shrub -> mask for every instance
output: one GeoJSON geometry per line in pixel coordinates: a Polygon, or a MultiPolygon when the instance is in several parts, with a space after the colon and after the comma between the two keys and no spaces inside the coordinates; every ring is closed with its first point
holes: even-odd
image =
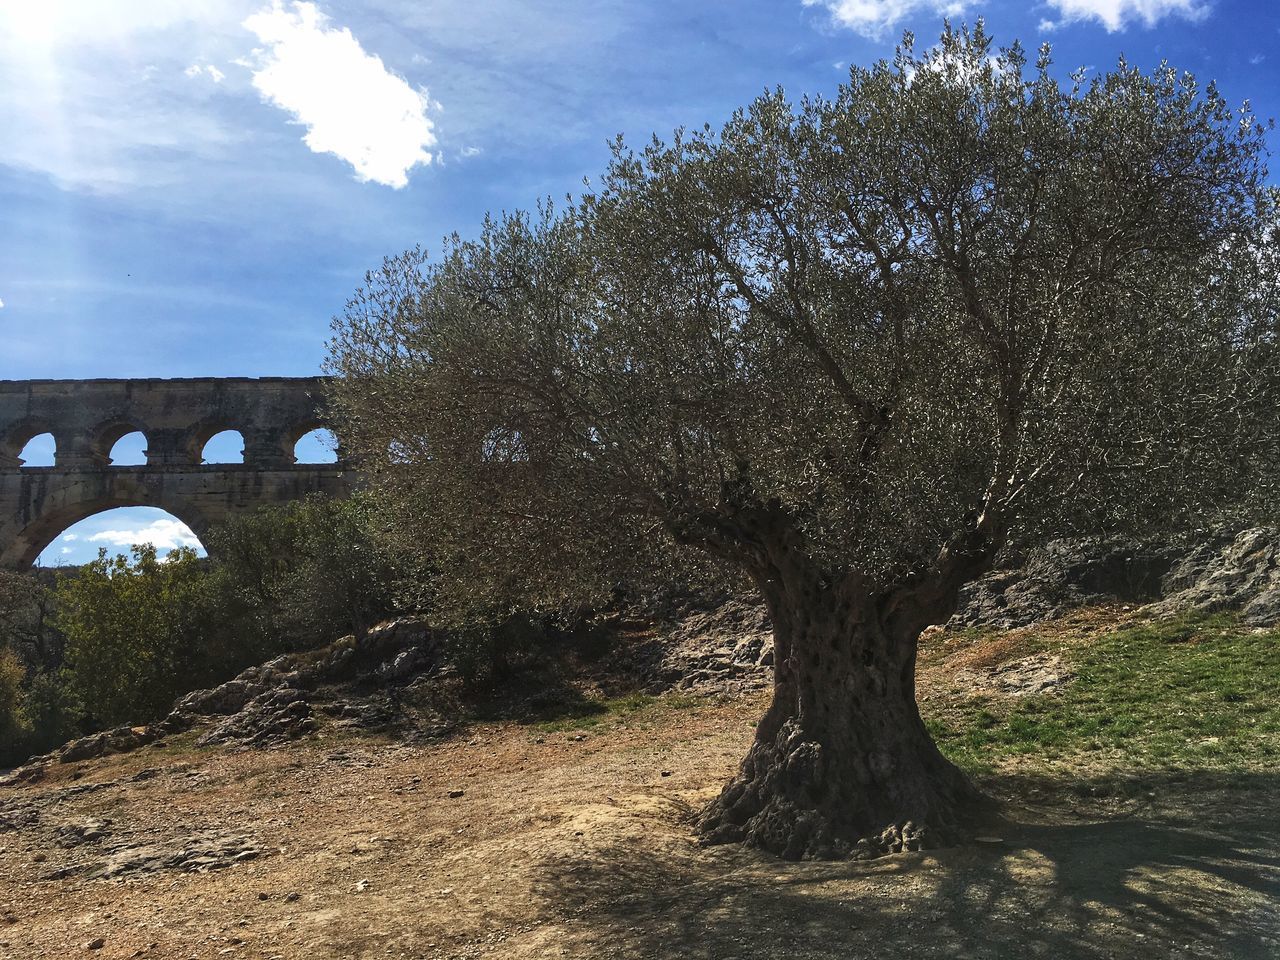
{"type": "Polygon", "coordinates": [[[344,501],[314,497],[279,506],[268,506],[228,521],[210,533],[209,548],[215,559],[212,587],[224,616],[240,621],[246,635],[254,636],[258,657],[324,644],[342,633],[361,633],[400,610],[396,598],[401,575],[395,558],[374,533],[372,506],[359,495],[344,501]]]}
{"type": "Polygon", "coordinates": [[[57,621],[67,638],[66,656],[69,687],[82,701],[91,720],[102,725],[148,721],[164,714],[176,696],[191,687],[192,666],[205,657],[201,643],[209,631],[206,619],[206,565],[191,549],[177,549],[161,561],[152,545],[133,546],[130,556],[108,557],[105,550],[76,576],[61,579],[56,589],[57,621]]]}

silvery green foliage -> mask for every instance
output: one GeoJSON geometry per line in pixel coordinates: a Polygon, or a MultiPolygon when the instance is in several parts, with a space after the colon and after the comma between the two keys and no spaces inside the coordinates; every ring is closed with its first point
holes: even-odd
{"type": "Polygon", "coordinates": [[[893,61],[855,69],[835,97],[788,101],[780,90],[761,97],[716,131],[707,126],[634,151],[619,141],[600,189],[560,208],[490,219],[477,240],[451,239],[436,262],[418,249],[388,260],[336,321],[330,359],[343,441],[366,465],[401,537],[435,558],[445,593],[461,598],[505,596],[551,607],[603,589],[635,570],[671,570],[673,545],[690,545],[768,579],[781,550],[804,556],[825,583],[876,593],[913,579],[971,577],[1002,542],[1064,532],[1207,523],[1263,502],[1277,462],[1276,197],[1266,186],[1264,130],[1251,114],[1167,66],[1145,74],[1123,62],[1106,74],[1055,79],[1046,47],[1032,64],[1018,46],[995,53],[982,28],[946,31],[937,47],[916,54],[908,37],[893,61]]]}

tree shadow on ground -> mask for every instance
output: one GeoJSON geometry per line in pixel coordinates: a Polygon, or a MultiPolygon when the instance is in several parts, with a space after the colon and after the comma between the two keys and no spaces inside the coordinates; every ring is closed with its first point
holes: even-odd
{"type": "MultiPolygon", "coordinates": [[[[538,893],[558,906],[578,938],[604,958],[819,958],[900,957],[923,958],[1113,958],[1216,957],[1248,960],[1280,957],[1280,810],[1280,776],[1236,775],[1223,782],[1213,776],[1182,782],[1183,795],[1163,797],[1158,808],[1101,819],[1092,811],[1013,811],[997,824],[1000,843],[980,843],[930,854],[905,854],[869,863],[784,863],[734,846],[697,850],[669,824],[665,839],[648,844],[643,836],[583,849],[580,857],[551,864],[538,893]]],[[[1171,789],[1157,775],[1149,784],[1171,789]]]]}

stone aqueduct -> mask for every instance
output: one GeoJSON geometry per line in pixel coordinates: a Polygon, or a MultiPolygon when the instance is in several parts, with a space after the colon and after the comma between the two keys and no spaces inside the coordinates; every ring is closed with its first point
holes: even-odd
{"type": "Polygon", "coordinates": [[[313,493],[345,497],[356,481],[346,464],[296,464],[293,451],[297,440],[324,423],[324,378],[210,378],[206,379],[60,380],[0,381],[0,568],[26,568],[71,524],[107,509],[124,506],[150,506],[164,509],[187,524],[201,538],[218,520],[263,504],[284,502],[313,493]],[[244,439],[244,464],[202,464],[205,442],[227,429],[239,430],[244,439]],[[138,430],[147,438],[146,465],[112,466],[109,452],[119,439],[138,430]],[[49,432],[57,445],[52,467],[25,467],[19,456],[28,441],[49,432]]]}

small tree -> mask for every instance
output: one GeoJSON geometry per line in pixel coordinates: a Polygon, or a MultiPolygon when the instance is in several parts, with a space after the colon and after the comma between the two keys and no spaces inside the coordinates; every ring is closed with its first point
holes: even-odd
{"type": "MultiPolygon", "coordinates": [[[[25,676],[25,669],[16,654],[11,650],[0,646],[0,745],[6,747],[20,738],[25,732],[25,717],[22,710],[22,687],[25,676]]],[[[13,758],[6,756],[8,750],[0,747],[0,764],[6,763],[13,758]]]]}
{"type": "Polygon", "coordinates": [[[66,637],[67,682],[95,726],[152,720],[165,714],[177,695],[191,689],[196,680],[190,667],[204,659],[206,563],[187,547],[174,550],[162,561],[151,544],[132,547],[132,558],[100,551],[98,558],[57,584],[57,620],[66,637]]]}
{"type": "Polygon", "coordinates": [[[1125,64],[1090,81],[1054,79],[1046,47],[1032,68],[1017,46],[994,55],[981,26],[944,33],[937,49],[854,70],[835,98],[789,103],[780,92],[763,96],[716,134],[709,127],[633,153],[619,143],[602,190],[563,212],[489,220],[478,242],[453,241],[435,267],[417,250],[388,261],[336,322],[331,359],[344,441],[365,461],[404,538],[439,557],[444,594],[506,591],[549,605],[604,587],[664,542],[709,553],[746,571],[770,608],[776,638],[774,698],[740,771],[700,821],[708,841],[745,840],[788,857],[865,855],[945,835],[979,796],[929,738],[913,697],[918,635],[952,614],[960,586],[987,570],[1001,547],[1075,529],[1178,528],[1213,523],[1241,509],[1277,448],[1275,197],[1265,189],[1264,132],[1251,116],[1166,66],[1147,76],[1125,64]]]}
{"type": "Polygon", "coordinates": [[[8,645],[23,661],[28,669],[39,671],[54,671],[60,666],[62,657],[62,638],[52,622],[53,593],[48,585],[51,575],[44,571],[18,572],[0,570],[0,646],[8,645]]]}

